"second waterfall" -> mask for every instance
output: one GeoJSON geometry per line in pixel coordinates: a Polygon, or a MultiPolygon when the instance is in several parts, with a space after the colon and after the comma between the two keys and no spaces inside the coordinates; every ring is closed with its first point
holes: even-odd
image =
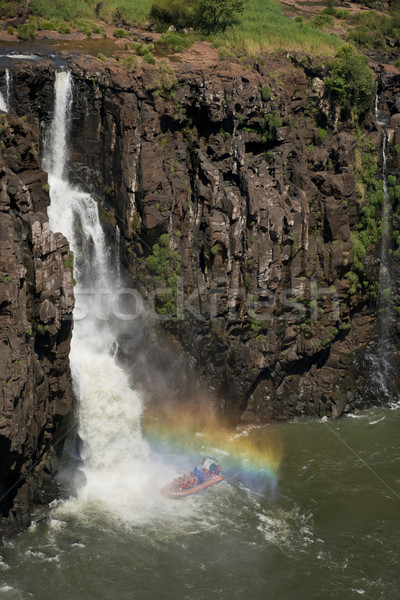
{"type": "Polygon", "coordinates": [[[78,500],[95,504],[100,503],[117,512],[119,507],[124,514],[127,506],[135,499],[144,503],[143,491],[148,482],[140,465],[148,461],[149,449],[141,434],[140,424],[142,405],[139,395],[130,388],[126,374],[115,362],[113,355],[116,339],[110,319],[104,314],[103,305],[109,303],[119,283],[116,279],[115,270],[110,268],[108,251],[99,218],[97,203],[93,198],[70,184],[65,174],[68,170],[68,134],[71,115],[73,85],[71,73],[58,70],[55,81],[55,96],[53,121],[46,143],[46,153],[44,165],[49,175],[51,205],[48,212],[52,230],[62,232],[68,239],[75,258],[76,296],[75,321],[71,352],[71,365],[74,389],[78,401],[79,433],[83,441],[83,456],[86,484],[78,492],[78,500]]]}

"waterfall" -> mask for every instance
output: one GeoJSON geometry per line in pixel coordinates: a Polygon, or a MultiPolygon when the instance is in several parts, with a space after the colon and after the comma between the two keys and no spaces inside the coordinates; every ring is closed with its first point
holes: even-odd
{"type": "Polygon", "coordinates": [[[5,72],[6,88],[6,96],[5,98],[1,91],[0,94],[0,110],[6,112],[10,111],[9,110],[10,88],[10,73],[8,67],[5,72]]]}
{"type": "Polygon", "coordinates": [[[383,346],[388,342],[389,313],[391,298],[391,283],[389,257],[390,225],[389,221],[390,215],[390,202],[388,190],[387,165],[387,145],[388,137],[386,129],[389,123],[386,114],[380,112],[378,106],[379,99],[377,93],[375,96],[375,118],[377,125],[383,128],[382,152],[382,173],[383,195],[383,201],[381,225],[382,233],[379,278],[379,301],[378,305],[379,309],[380,346],[382,351],[383,346]]]}
{"type": "Polygon", "coordinates": [[[114,361],[113,348],[116,343],[116,336],[113,331],[111,306],[113,295],[118,287],[100,221],[97,204],[93,198],[70,184],[66,176],[68,169],[68,135],[73,95],[73,85],[71,73],[64,71],[57,71],[55,79],[55,100],[53,121],[45,144],[46,152],[44,163],[48,171],[51,202],[48,212],[52,230],[62,232],[68,239],[75,258],[75,275],[77,282],[75,289],[76,303],[74,314],[74,329],[70,358],[74,389],[78,399],[79,433],[84,443],[82,454],[86,484],[78,492],[79,501],[100,503],[115,512],[120,505],[122,513],[144,486],[142,462],[147,460],[149,449],[141,434],[140,424],[142,405],[139,395],[130,388],[127,375],[114,361]]]}
{"type": "Polygon", "coordinates": [[[6,68],[6,104],[9,111],[10,103],[10,87],[11,77],[10,72],[8,68],[6,68]]]}
{"type": "Polygon", "coordinates": [[[121,233],[120,229],[117,224],[115,230],[115,260],[117,272],[117,276],[119,280],[120,277],[120,271],[121,255],[120,257],[121,249],[121,233]]]}
{"type": "Polygon", "coordinates": [[[382,233],[380,258],[378,310],[379,340],[377,348],[377,363],[375,372],[372,376],[377,387],[378,392],[382,394],[387,400],[391,401],[393,396],[390,391],[392,387],[391,382],[393,375],[391,361],[390,334],[389,336],[391,301],[391,278],[389,253],[390,235],[390,201],[388,189],[387,164],[387,146],[388,138],[387,129],[389,122],[386,114],[380,112],[378,108],[378,94],[375,95],[375,118],[377,125],[383,128],[382,151],[382,172],[383,200],[381,224],[382,233]]]}
{"type": "Polygon", "coordinates": [[[383,136],[382,151],[382,173],[383,191],[382,226],[382,235],[379,278],[379,309],[381,309],[380,318],[381,342],[387,340],[389,318],[388,311],[390,307],[391,293],[391,284],[389,258],[389,246],[390,226],[389,222],[390,204],[388,191],[386,145],[387,147],[387,133],[385,129],[383,136]]]}
{"type": "Polygon", "coordinates": [[[55,84],[55,100],[53,120],[50,129],[50,135],[48,140],[46,140],[47,152],[45,159],[45,166],[48,173],[62,181],[67,159],[67,130],[72,101],[72,96],[71,73],[67,71],[60,71],[56,73],[55,84]]]}

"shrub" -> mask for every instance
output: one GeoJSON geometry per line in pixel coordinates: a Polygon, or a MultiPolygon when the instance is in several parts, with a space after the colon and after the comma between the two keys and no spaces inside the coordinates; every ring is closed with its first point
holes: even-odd
{"type": "Polygon", "coordinates": [[[321,14],[326,15],[336,16],[336,10],[333,6],[329,6],[323,9],[321,14]]]}
{"type": "Polygon", "coordinates": [[[130,45],[131,48],[135,50],[136,54],[140,56],[144,56],[147,54],[151,53],[152,50],[154,50],[154,45],[152,44],[143,45],[139,43],[135,43],[130,45]]]}
{"type": "Polygon", "coordinates": [[[351,113],[353,110],[362,114],[370,109],[373,95],[375,91],[375,85],[371,69],[369,68],[366,57],[358,53],[350,46],[344,46],[338,52],[335,59],[328,65],[329,75],[325,80],[327,90],[334,99],[338,101],[343,109],[351,113]]]}
{"type": "Polygon", "coordinates": [[[167,49],[173,52],[183,52],[185,49],[193,44],[193,41],[190,36],[183,36],[174,32],[167,32],[161,36],[156,44],[165,45],[167,49]]]}
{"type": "Polygon", "coordinates": [[[223,61],[232,61],[232,60],[236,61],[237,57],[231,51],[226,48],[222,48],[218,50],[218,55],[220,60],[223,61]]]}
{"type": "Polygon", "coordinates": [[[113,33],[114,37],[119,38],[124,38],[127,36],[127,32],[125,30],[121,29],[114,29],[113,33]]]}
{"type": "Polygon", "coordinates": [[[74,256],[73,252],[69,252],[68,258],[65,260],[64,261],[64,268],[70,268],[72,269],[74,265],[74,256]]]}
{"type": "Polygon", "coordinates": [[[68,27],[66,23],[62,23],[57,29],[58,32],[62,34],[69,34],[71,31],[69,27],[68,27]]]}
{"type": "Polygon", "coordinates": [[[332,16],[325,14],[320,14],[313,19],[309,21],[310,25],[314,27],[333,27],[334,25],[334,20],[332,16]]]}
{"type": "Polygon", "coordinates": [[[143,55],[143,61],[149,64],[154,65],[156,64],[156,60],[153,55],[149,52],[143,55]]]}
{"type": "Polygon", "coordinates": [[[146,258],[146,266],[149,273],[155,277],[155,281],[157,288],[164,287],[165,292],[158,290],[154,308],[158,314],[168,317],[173,321],[176,321],[178,314],[178,301],[180,297],[179,284],[181,265],[181,255],[176,251],[171,251],[170,247],[171,239],[168,234],[162,234],[159,239],[158,243],[154,244],[152,248],[152,254],[146,258]]]}
{"type": "Polygon", "coordinates": [[[26,41],[30,39],[34,39],[36,36],[36,29],[34,25],[28,24],[20,24],[19,26],[18,24],[17,35],[18,39],[25,41],[26,41]]]}
{"type": "Polygon", "coordinates": [[[338,8],[337,10],[336,8],[336,18],[341,19],[347,19],[350,13],[345,9],[338,8]]]}
{"type": "Polygon", "coordinates": [[[271,87],[267,85],[267,86],[262,87],[261,92],[261,97],[264,102],[268,101],[270,99],[271,95],[271,87]]]}
{"type": "Polygon", "coordinates": [[[122,60],[123,65],[129,68],[133,68],[137,66],[138,59],[136,56],[132,55],[122,60]]]}
{"type": "Polygon", "coordinates": [[[276,140],[277,136],[277,129],[282,126],[282,121],[279,112],[276,110],[269,113],[264,113],[260,121],[260,124],[263,131],[262,139],[263,143],[267,143],[268,141],[272,141],[276,140]]]}
{"type": "Polygon", "coordinates": [[[195,11],[193,5],[191,5],[185,0],[153,0],[150,12],[150,17],[159,23],[165,26],[172,25],[179,29],[193,26],[195,19],[195,11]]]}
{"type": "Polygon", "coordinates": [[[9,26],[11,27],[8,27],[7,32],[9,35],[13,35],[15,31],[13,27],[9,26]]]}
{"type": "Polygon", "coordinates": [[[325,139],[327,135],[327,130],[323,128],[319,127],[318,128],[318,137],[321,142],[323,142],[325,139]]]}

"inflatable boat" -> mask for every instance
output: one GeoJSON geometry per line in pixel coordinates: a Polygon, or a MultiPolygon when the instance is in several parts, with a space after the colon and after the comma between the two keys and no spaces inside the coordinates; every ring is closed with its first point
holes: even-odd
{"type": "Polygon", "coordinates": [[[211,457],[206,457],[201,462],[200,467],[195,466],[191,472],[179,477],[161,489],[161,495],[174,499],[180,499],[202,491],[224,480],[219,461],[211,457]]]}

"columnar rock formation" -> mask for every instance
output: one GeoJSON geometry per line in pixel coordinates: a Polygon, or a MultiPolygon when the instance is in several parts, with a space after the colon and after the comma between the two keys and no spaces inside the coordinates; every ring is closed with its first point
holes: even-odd
{"type": "MultiPolygon", "coordinates": [[[[298,414],[338,415],[364,403],[357,390],[357,359],[374,337],[374,306],[366,287],[375,280],[376,262],[372,255],[365,263],[366,276],[354,275],[354,242],[352,235],[359,221],[363,182],[359,163],[361,139],[353,122],[339,123],[337,109],[325,92],[322,70],[270,58],[247,70],[236,64],[225,70],[220,64],[163,66],[128,74],[121,69],[94,66],[83,59],[72,60],[76,89],[75,120],[75,178],[96,186],[103,203],[105,222],[118,222],[125,239],[124,263],[133,283],[149,299],[156,288],[170,286],[175,276],[182,276],[181,290],[155,300],[155,312],[164,316],[174,313],[176,318],[162,323],[194,361],[197,370],[222,399],[224,412],[249,420],[285,417],[298,414]],[[169,269],[159,264],[152,248],[161,238],[170,246],[169,269]]],[[[371,117],[363,123],[363,131],[379,148],[380,138],[371,117]]]]}
{"type": "MultiPolygon", "coordinates": [[[[374,343],[375,319],[374,288],[378,264],[372,250],[362,263],[363,272],[355,268],[355,233],[359,224],[365,184],[361,159],[365,138],[375,144],[374,157],[380,156],[381,135],[370,114],[358,129],[350,119],[344,123],[338,119],[338,109],[325,92],[322,67],[269,57],[249,67],[212,62],[162,64],[130,71],[114,62],[102,62],[83,56],[69,56],[66,60],[75,77],[72,116],[70,178],[98,195],[105,226],[111,234],[117,223],[122,233],[122,259],[128,279],[150,303],[156,289],[173,285],[176,289],[155,299],[155,314],[164,316],[162,327],[221,400],[225,413],[248,420],[285,417],[299,414],[338,415],[366,402],[358,391],[361,357],[374,343]],[[168,246],[166,264],[154,264],[161,259],[153,245],[161,240],[168,246]]],[[[46,60],[14,69],[14,108],[38,130],[48,126],[53,97],[54,65],[46,60]]]]}
{"type": "Polygon", "coordinates": [[[0,524],[2,516],[19,525],[29,524],[31,500],[44,503],[55,496],[51,477],[57,467],[57,453],[62,449],[62,440],[68,426],[72,403],[69,366],[69,352],[72,327],[73,292],[72,261],[67,240],[61,235],[50,231],[46,210],[49,203],[47,177],[40,167],[38,138],[23,121],[13,116],[0,113],[1,148],[0,153],[0,406],[0,524]]]}

